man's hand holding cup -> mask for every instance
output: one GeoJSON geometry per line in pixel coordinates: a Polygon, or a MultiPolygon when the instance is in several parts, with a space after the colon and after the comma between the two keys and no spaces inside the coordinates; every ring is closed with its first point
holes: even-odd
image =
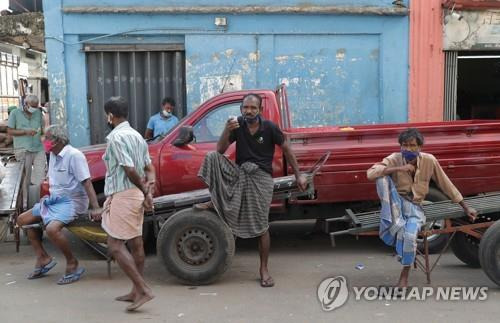
{"type": "Polygon", "coordinates": [[[239,128],[239,124],[238,120],[236,116],[230,116],[226,124],[226,128],[230,131],[234,130],[238,128],[239,128]]]}

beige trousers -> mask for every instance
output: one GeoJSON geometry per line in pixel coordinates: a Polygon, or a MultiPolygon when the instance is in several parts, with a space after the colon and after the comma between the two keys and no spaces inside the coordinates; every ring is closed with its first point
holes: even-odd
{"type": "Polygon", "coordinates": [[[40,185],[44,179],[46,174],[46,156],[44,151],[36,152],[20,151],[15,152],[16,160],[25,162],[24,168],[25,174],[23,185],[23,197],[25,203],[28,197],[29,185],[40,185]]]}

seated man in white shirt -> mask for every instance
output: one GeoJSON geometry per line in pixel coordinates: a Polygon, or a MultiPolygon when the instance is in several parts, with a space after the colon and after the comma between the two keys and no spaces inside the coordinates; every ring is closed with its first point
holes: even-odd
{"type": "MultiPolygon", "coordinates": [[[[20,215],[17,220],[17,225],[22,226],[42,222],[49,238],[62,252],[66,259],[66,270],[64,275],[59,279],[58,284],[68,284],[79,280],[85,269],[78,267],[78,261],[72,253],[67,239],[61,231],[64,226],[70,223],[80,214],[88,213],[89,200],[92,207],[91,212],[96,213],[100,212],[96,195],[92,185],[88,166],[85,156],[81,152],[70,145],[67,133],[63,127],[54,125],[46,129],[43,145],[46,152],[50,152],[51,156],[48,170],[49,188],[50,196],[43,197],[32,209],[20,215]]],[[[45,251],[38,232],[33,228],[28,228],[27,231],[29,239],[35,251],[37,258],[34,271],[26,278],[33,279],[42,277],[56,265],[56,261],[45,251]]]]}

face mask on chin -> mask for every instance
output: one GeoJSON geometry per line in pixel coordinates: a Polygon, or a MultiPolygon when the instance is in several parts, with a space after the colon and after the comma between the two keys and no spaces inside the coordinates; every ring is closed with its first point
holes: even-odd
{"type": "Polygon", "coordinates": [[[260,117],[261,116],[257,115],[254,117],[244,116],[246,122],[250,124],[255,124],[258,120],[259,122],[260,117]]]}
{"type": "Polygon", "coordinates": [[[162,110],[161,113],[164,118],[170,118],[172,115],[172,113],[168,111],[162,110]]]}

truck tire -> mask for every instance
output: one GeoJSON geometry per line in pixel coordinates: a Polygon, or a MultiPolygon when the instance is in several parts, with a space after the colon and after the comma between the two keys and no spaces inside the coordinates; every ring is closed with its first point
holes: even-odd
{"type": "Polygon", "coordinates": [[[451,248],[456,257],[463,262],[469,266],[473,268],[481,268],[479,257],[479,240],[476,238],[462,232],[457,232],[450,243],[451,248]]]}
{"type": "Polygon", "coordinates": [[[203,285],[211,283],[218,279],[228,268],[231,264],[235,249],[235,243],[233,235],[228,226],[220,219],[216,213],[207,210],[201,211],[189,208],[180,211],[171,216],[162,226],[159,232],[157,240],[157,251],[167,270],[182,282],[189,285],[203,285]]]}
{"type": "Polygon", "coordinates": [[[488,228],[482,237],[479,247],[479,257],[481,266],[488,277],[495,283],[500,287],[500,220],[495,222],[492,226],[488,228]]]}
{"type": "MultiPolygon", "coordinates": [[[[428,244],[429,254],[439,253],[446,245],[449,238],[449,234],[436,234],[428,237],[428,244]]],[[[427,195],[425,199],[427,201],[433,202],[437,202],[446,200],[450,200],[447,196],[437,189],[432,187],[430,187],[427,195]]],[[[417,243],[418,249],[422,252],[424,252],[424,246],[422,238],[418,238],[417,243]]],[[[435,230],[444,227],[444,220],[442,221],[437,221],[434,226],[435,230]]]]}

